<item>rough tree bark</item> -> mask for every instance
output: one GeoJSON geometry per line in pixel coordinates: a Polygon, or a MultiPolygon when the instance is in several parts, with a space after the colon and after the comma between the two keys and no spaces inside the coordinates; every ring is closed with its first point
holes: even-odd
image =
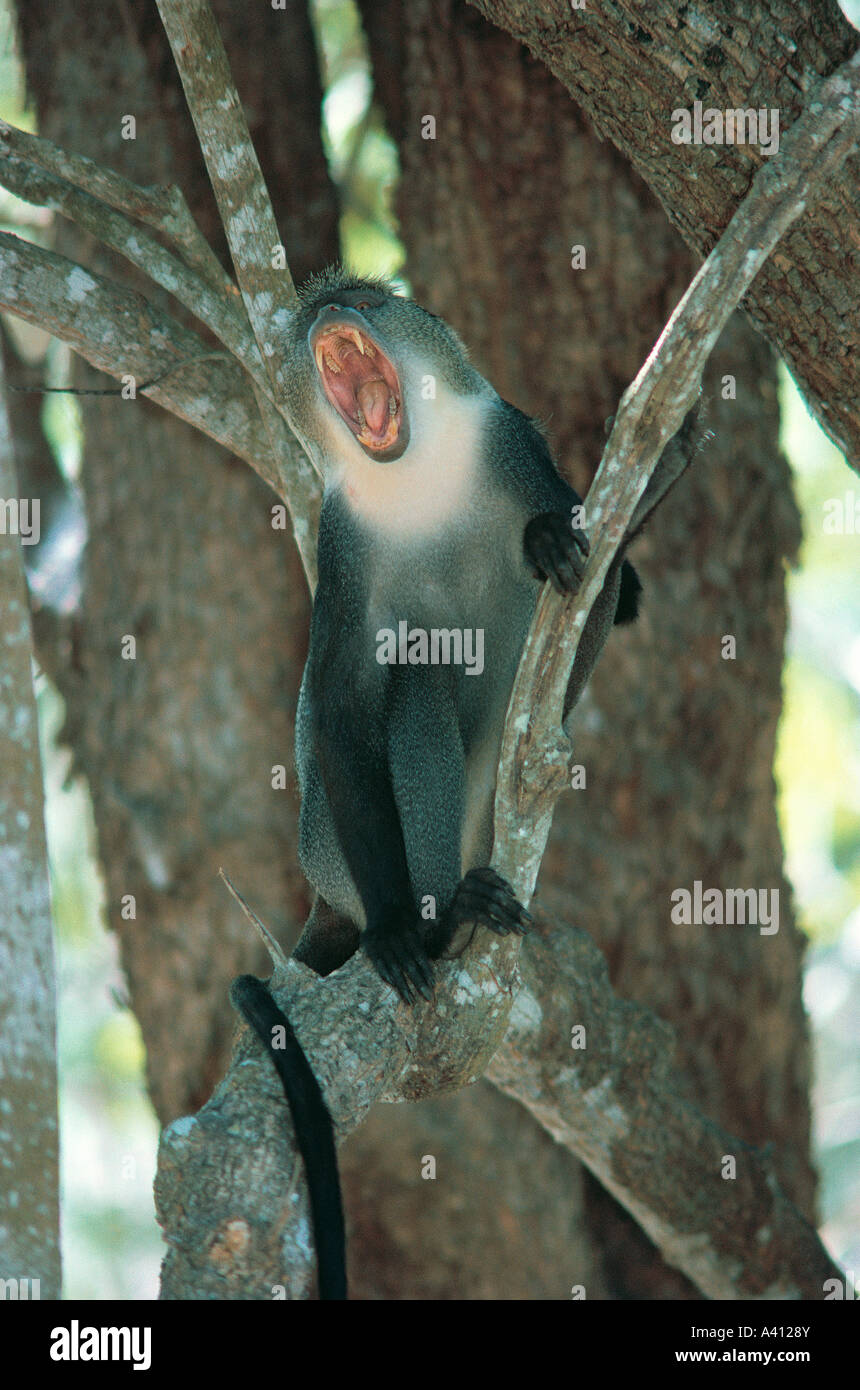
{"type": "Polygon", "coordinates": [[[10,1281],[3,1297],[57,1299],[60,1293],[59,1198],[55,967],[37,716],[33,680],[33,644],[24,575],[21,536],[34,521],[33,494],[20,491],[4,397],[5,381],[0,369],[0,507],[4,508],[0,537],[0,648],[4,657],[0,683],[0,763],[4,772],[0,792],[0,881],[3,897],[0,927],[0,1166],[4,1177],[0,1197],[0,1280],[10,1281]],[[21,499],[27,498],[26,524],[22,526],[21,499]]]}
{"type": "MultiPolygon", "coordinates": [[[[578,102],[601,137],[609,137],[647,183],[688,245],[702,256],[710,250],[764,158],[754,144],[682,145],[671,142],[672,112],[700,101],[705,108],[777,109],[783,135],[800,112],[817,81],[840,66],[857,49],[857,34],[833,0],[757,0],[687,0],[682,6],[668,0],[643,7],[638,0],[590,0],[585,9],[574,9],[564,0],[472,0],[485,17],[528,45],[578,102]]],[[[856,240],[845,235],[860,219],[860,155],[852,155],[810,214],[789,233],[754,284],[745,304],[749,315],[791,367],[813,413],[856,469],[860,467],[860,419],[857,412],[860,329],[856,313],[856,240]],[[846,256],[855,269],[854,282],[846,273],[846,256]]]]}

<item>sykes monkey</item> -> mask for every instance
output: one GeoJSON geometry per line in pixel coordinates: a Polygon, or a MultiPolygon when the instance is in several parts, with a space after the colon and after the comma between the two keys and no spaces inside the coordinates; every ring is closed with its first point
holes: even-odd
{"type": "MultiPolygon", "coordinates": [[[[582,500],[556,470],[545,436],[531,419],[503,399],[470,363],[461,340],[445,322],[378,281],[333,268],[307,282],[286,330],[287,412],[293,429],[325,483],[318,542],[319,578],[297,715],[296,756],[301,795],[299,858],[318,897],[294,955],[324,975],[339,967],[360,943],[383,979],[407,1002],[433,994],[433,961],[447,949],[460,923],[478,923],[499,934],[525,932],[530,919],[508,884],[491,869],[494,789],[505,715],[520,656],[543,581],[565,594],[575,591],[584,572],[588,539],[571,521],[582,500]],[[483,671],[452,660],[453,634],[482,633],[483,671]],[[405,662],[380,659],[380,633],[418,633],[405,662]],[[438,661],[429,661],[419,633],[441,632],[438,661]]],[[[567,693],[566,711],[577,701],[613,625],[635,619],[641,586],[631,564],[619,553],[584,629],[567,693]]],[[[661,458],[625,536],[625,548],[690,459],[691,416],[661,458]]]]}

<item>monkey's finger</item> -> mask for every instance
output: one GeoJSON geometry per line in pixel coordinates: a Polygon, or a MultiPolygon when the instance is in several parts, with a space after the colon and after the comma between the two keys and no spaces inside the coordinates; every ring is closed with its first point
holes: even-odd
{"type": "Polygon", "coordinates": [[[565,586],[566,591],[572,591],[578,587],[584,573],[585,564],[583,556],[571,532],[565,535],[558,537],[554,553],[554,566],[556,575],[565,586]]]}
{"type": "Polygon", "coordinates": [[[400,966],[412,985],[427,999],[431,998],[434,981],[433,969],[422,943],[417,937],[397,943],[400,966]]]}
{"type": "Polygon", "coordinates": [[[426,1002],[431,1002],[433,998],[433,981],[417,971],[413,971],[411,977],[411,981],[417,991],[426,1002]]]}
{"type": "Polygon", "coordinates": [[[474,897],[496,905],[504,911],[516,913],[523,910],[510,885],[503,879],[499,878],[495,881],[472,879],[468,877],[463,882],[462,889],[464,896],[474,897]]]}
{"type": "Polygon", "coordinates": [[[458,901],[458,913],[463,920],[482,920],[486,917],[491,916],[501,924],[505,924],[512,915],[506,903],[497,901],[487,895],[465,891],[458,901]]]}
{"type": "Polygon", "coordinates": [[[579,585],[584,571],[579,559],[579,553],[572,538],[556,538],[546,560],[546,576],[557,591],[563,594],[575,592],[579,585]]]}
{"type": "Polygon", "coordinates": [[[411,1005],[414,1001],[414,993],[408,979],[397,962],[392,960],[376,961],[376,968],[382,979],[395,990],[404,1002],[411,1005]]]}

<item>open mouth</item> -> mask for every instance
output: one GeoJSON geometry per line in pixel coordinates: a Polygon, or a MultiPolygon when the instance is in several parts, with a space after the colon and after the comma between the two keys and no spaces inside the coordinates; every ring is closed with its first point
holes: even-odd
{"type": "Polygon", "coordinates": [[[403,407],[402,389],[397,371],[380,347],[355,325],[328,325],[314,336],[313,353],[326,396],[360,444],[371,454],[396,456],[403,452],[408,440],[403,407]]]}

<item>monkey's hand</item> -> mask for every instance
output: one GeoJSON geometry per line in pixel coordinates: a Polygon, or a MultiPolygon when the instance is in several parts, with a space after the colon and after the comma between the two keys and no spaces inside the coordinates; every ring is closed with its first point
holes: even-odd
{"type": "Polygon", "coordinates": [[[542,581],[549,580],[560,594],[574,593],[580,584],[585,568],[587,545],[584,535],[573,528],[570,518],[561,513],[547,512],[532,518],[525,527],[523,541],[525,559],[535,576],[542,581]]]}
{"type": "Polygon", "coordinates": [[[461,881],[449,906],[428,943],[429,954],[435,958],[443,952],[461,925],[468,923],[478,924],[501,936],[511,934],[524,935],[533,923],[527,911],[519,902],[508,882],[489,867],[470,869],[461,881]]]}
{"type": "Polygon", "coordinates": [[[406,1003],[413,1004],[417,993],[427,1000],[432,998],[434,978],[433,970],[421,932],[410,911],[386,918],[383,922],[368,926],[362,934],[362,945],[382,979],[394,989],[406,1003]]]}

